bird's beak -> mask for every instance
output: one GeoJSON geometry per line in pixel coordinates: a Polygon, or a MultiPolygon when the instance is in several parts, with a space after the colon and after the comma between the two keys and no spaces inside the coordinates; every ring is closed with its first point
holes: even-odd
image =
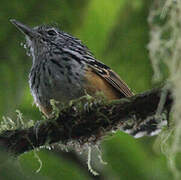
{"type": "Polygon", "coordinates": [[[38,37],[40,34],[33,29],[29,27],[14,19],[11,19],[10,22],[16,26],[23,34],[27,35],[30,39],[38,37]]]}

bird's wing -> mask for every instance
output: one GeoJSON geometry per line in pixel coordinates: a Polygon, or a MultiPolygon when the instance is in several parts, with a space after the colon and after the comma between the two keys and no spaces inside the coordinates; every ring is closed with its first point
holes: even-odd
{"type": "Polygon", "coordinates": [[[104,79],[113,87],[119,92],[120,92],[123,97],[125,96],[128,97],[133,96],[133,94],[127,85],[123,80],[121,80],[119,76],[107,66],[100,62],[95,60],[96,61],[90,61],[89,65],[95,73],[96,73],[101,77],[104,79]]]}

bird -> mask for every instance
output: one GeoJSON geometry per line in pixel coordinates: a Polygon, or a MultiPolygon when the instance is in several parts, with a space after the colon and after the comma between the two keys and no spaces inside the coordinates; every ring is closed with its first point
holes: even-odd
{"type": "MultiPolygon", "coordinates": [[[[46,117],[50,118],[52,113],[52,106],[49,100],[53,99],[59,102],[68,103],[72,100],[79,98],[87,94],[91,96],[95,96],[97,92],[103,93],[106,99],[110,101],[126,97],[132,97],[133,93],[126,83],[120,78],[118,74],[109,67],[100,61],[96,59],[89,49],[77,38],[59,29],[59,28],[47,25],[41,25],[32,28],[14,19],[9,20],[25,35],[27,47],[29,48],[32,59],[32,66],[29,75],[29,86],[35,103],[46,117]]],[[[134,130],[134,124],[124,127],[124,131],[135,136],[141,137],[145,134],[150,135],[158,131],[159,124],[154,119],[146,121],[134,130]]]]}
{"type": "Polygon", "coordinates": [[[80,97],[86,94],[93,96],[98,92],[102,92],[107,99],[110,100],[119,99],[123,97],[129,97],[133,95],[130,89],[122,79],[110,68],[106,65],[99,61],[95,58],[87,47],[78,39],[62,31],[57,28],[45,25],[35,27],[31,28],[18,21],[14,19],[10,21],[26,36],[27,45],[30,49],[31,56],[33,57],[33,61],[31,70],[29,76],[29,83],[32,95],[36,104],[44,114],[48,117],[51,113],[52,109],[50,103],[51,99],[62,102],[67,103],[72,100],[80,97]]]}

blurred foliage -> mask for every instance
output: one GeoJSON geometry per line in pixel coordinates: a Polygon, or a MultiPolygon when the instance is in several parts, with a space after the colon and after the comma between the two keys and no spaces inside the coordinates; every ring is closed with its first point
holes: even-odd
{"type": "MultiPolygon", "coordinates": [[[[24,37],[17,30],[14,26],[10,24],[9,19],[14,18],[31,26],[36,26],[40,24],[47,24],[56,23],[64,30],[80,38],[90,49],[95,55],[99,59],[115,70],[127,83],[136,94],[153,87],[152,80],[152,70],[148,56],[147,45],[149,39],[148,35],[149,31],[147,21],[151,0],[136,0],[132,1],[120,0],[109,1],[101,0],[71,0],[67,1],[59,0],[49,1],[39,1],[33,0],[29,1],[23,0],[14,0],[10,2],[2,0],[0,8],[0,20],[1,24],[0,37],[0,47],[1,51],[0,56],[0,115],[15,116],[15,110],[20,109],[23,113],[25,118],[40,119],[41,115],[36,107],[32,106],[33,100],[30,93],[28,85],[28,75],[31,65],[31,58],[27,56],[24,49],[19,44],[24,41],[24,37]]],[[[98,179],[130,179],[135,179],[143,180],[147,179],[162,180],[173,179],[167,167],[166,158],[162,153],[153,151],[153,144],[156,137],[147,137],[140,139],[133,139],[132,137],[121,132],[118,132],[110,138],[106,138],[102,145],[103,157],[109,164],[101,168],[101,175],[98,179]]],[[[26,153],[19,157],[17,161],[19,165],[8,163],[1,163],[0,170],[0,179],[51,179],[93,179],[86,169],[81,168],[79,161],[67,158],[60,154],[61,156],[42,150],[36,152],[42,163],[42,168],[38,174],[35,173],[40,164],[35,155],[35,152],[26,153]]],[[[4,162],[9,161],[7,156],[0,152],[0,160],[5,159],[4,162]]],[[[87,165],[85,159],[83,164],[87,165]]]]}

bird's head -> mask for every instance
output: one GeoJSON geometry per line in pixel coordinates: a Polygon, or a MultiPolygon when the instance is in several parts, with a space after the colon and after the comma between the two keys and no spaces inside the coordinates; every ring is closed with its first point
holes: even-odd
{"type": "Polygon", "coordinates": [[[44,54],[49,51],[53,48],[57,48],[60,49],[65,47],[69,45],[74,38],[67,34],[61,31],[57,28],[50,26],[46,26],[44,25],[31,28],[16,20],[12,19],[13,20],[9,20],[24,34],[25,34],[26,39],[28,48],[30,48],[30,52],[33,57],[36,57],[41,55],[44,54]]]}

